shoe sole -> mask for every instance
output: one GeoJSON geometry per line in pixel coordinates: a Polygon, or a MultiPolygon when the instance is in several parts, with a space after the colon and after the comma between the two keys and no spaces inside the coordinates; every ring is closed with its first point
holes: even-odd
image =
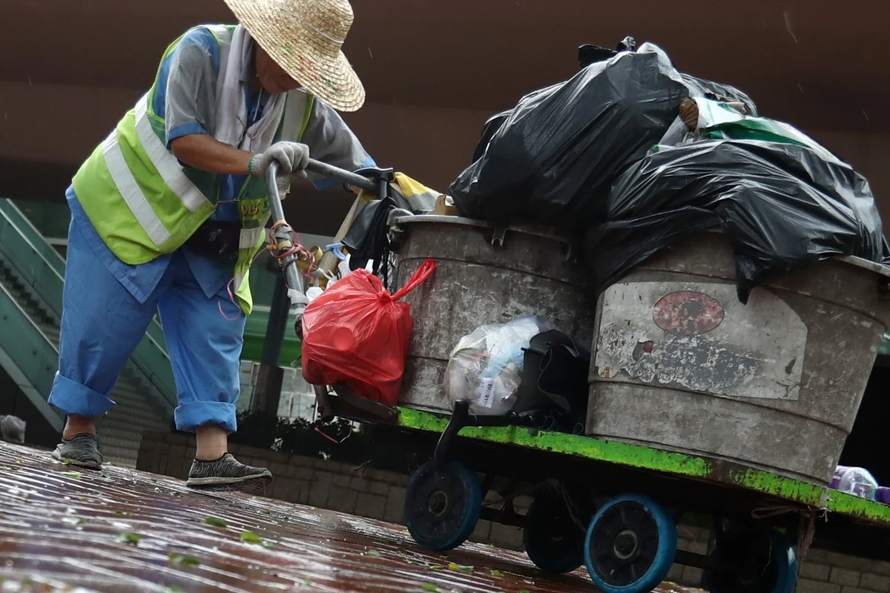
{"type": "Polygon", "coordinates": [[[199,478],[191,478],[187,480],[186,486],[191,488],[210,489],[227,489],[236,490],[245,488],[264,487],[274,480],[270,472],[265,473],[257,475],[234,478],[215,477],[199,478]]]}
{"type": "Polygon", "coordinates": [[[202,486],[192,486],[188,489],[196,493],[206,494],[219,493],[242,493],[254,495],[264,495],[266,491],[267,482],[261,479],[254,479],[254,480],[243,482],[237,484],[202,486]]]}
{"type": "Polygon", "coordinates": [[[51,455],[55,460],[66,465],[70,465],[82,468],[95,470],[97,471],[101,471],[102,467],[101,463],[89,461],[85,462],[70,458],[64,457],[56,450],[54,450],[51,455]]]}

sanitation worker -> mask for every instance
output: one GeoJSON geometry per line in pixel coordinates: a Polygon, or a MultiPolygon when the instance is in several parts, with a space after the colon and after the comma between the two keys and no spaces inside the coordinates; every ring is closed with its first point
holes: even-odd
{"type": "MultiPolygon", "coordinates": [[[[249,265],[264,243],[264,226],[270,217],[264,175],[271,162],[278,162],[282,174],[305,178],[308,155],[350,171],[375,164],[335,111],[356,111],[364,104],[364,88],[340,49],[354,19],[349,0],[224,0],[240,22],[237,26],[211,25],[193,27],[163,53],[153,85],[76,173],[67,194],[71,215],[61,328],[60,360],[49,402],[67,414],[62,440],[52,455],[62,462],[98,470],[104,460],[97,447],[96,420],[114,406],[109,396],[122,368],[142,338],[155,313],[159,312],[177,387],[176,427],[196,434],[196,454],[187,481],[188,486],[252,489],[272,481],[269,470],[240,464],[227,450],[228,435],[236,430],[236,403],[239,393],[239,363],[246,317],[253,307],[248,282],[249,265]]],[[[316,187],[336,182],[312,177],[316,187]]]]}

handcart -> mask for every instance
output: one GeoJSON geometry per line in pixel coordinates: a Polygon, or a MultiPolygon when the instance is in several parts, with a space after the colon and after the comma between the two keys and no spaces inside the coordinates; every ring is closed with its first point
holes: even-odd
{"type": "MultiPolygon", "coordinates": [[[[317,387],[319,402],[328,414],[393,428],[431,456],[411,477],[406,497],[404,518],[415,542],[431,550],[448,551],[468,540],[480,518],[522,528],[527,555],[543,571],[564,574],[585,565],[593,582],[604,592],[646,593],[662,582],[675,563],[700,568],[710,591],[792,593],[809,546],[886,561],[890,547],[890,507],[830,489],[827,484],[853,422],[880,339],[890,322],[890,270],[853,258],[830,260],[780,277],[742,306],[723,294],[734,294],[731,248],[718,232],[695,237],[699,250],[684,244],[652,259],[598,298],[596,308],[586,304],[582,280],[576,274],[571,246],[544,229],[504,227],[459,218],[422,215],[393,219],[399,279],[408,278],[423,259],[441,257],[435,277],[409,297],[415,322],[400,406],[390,407],[358,397],[343,386],[317,387]],[[453,403],[442,395],[442,378],[449,353],[460,337],[483,323],[505,321],[531,312],[552,318],[577,340],[593,344],[586,434],[566,434],[520,425],[522,418],[475,415],[465,399],[453,403]],[[677,550],[677,526],[680,521],[712,528],[707,554],[677,550]],[[523,515],[515,509],[509,497],[520,485],[531,485],[534,501],[523,515]],[[500,509],[484,505],[488,492],[501,488],[500,509]],[[678,345],[697,353],[698,359],[677,357],[678,345]],[[837,353],[839,338],[847,353],[837,353]]],[[[385,196],[388,171],[374,170],[361,177],[328,168],[324,173],[385,196]]],[[[282,215],[272,172],[269,185],[273,214],[281,221],[282,215]]],[[[283,258],[290,288],[302,290],[295,268],[283,258]]]]}

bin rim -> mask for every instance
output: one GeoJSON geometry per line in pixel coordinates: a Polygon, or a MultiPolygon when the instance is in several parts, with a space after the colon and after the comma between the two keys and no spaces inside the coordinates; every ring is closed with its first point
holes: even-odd
{"type": "Polygon", "coordinates": [[[409,216],[398,216],[393,221],[393,227],[398,227],[406,224],[419,223],[436,223],[460,225],[497,231],[508,231],[537,236],[549,239],[569,245],[571,244],[571,240],[567,238],[555,228],[542,225],[503,224],[457,216],[434,214],[421,214],[409,216]]]}
{"type": "MultiPolygon", "coordinates": [[[[434,223],[453,224],[500,231],[510,231],[539,236],[563,243],[570,244],[570,240],[560,235],[559,231],[555,228],[542,225],[499,224],[481,220],[458,216],[435,214],[420,214],[409,216],[399,216],[393,220],[393,227],[416,223],[434,223]]],[[[890,266],[875,262],[856,256],[845,256],[837,255],[829,258],[849,264],[875,273],[890,280],[890,266]]],[[[721,229],[709,229],[704,232],[724,234],[721,229]]]]}

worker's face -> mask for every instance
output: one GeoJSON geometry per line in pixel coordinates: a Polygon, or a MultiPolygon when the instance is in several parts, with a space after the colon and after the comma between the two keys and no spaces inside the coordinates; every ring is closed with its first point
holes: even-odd
{"type": "Polygon", "coordinates": [[[300,87],[299,83],[289,76],[259,45],[256,45],[256,74],[263,89],[272,94],[280,94],[300,87]]]}

